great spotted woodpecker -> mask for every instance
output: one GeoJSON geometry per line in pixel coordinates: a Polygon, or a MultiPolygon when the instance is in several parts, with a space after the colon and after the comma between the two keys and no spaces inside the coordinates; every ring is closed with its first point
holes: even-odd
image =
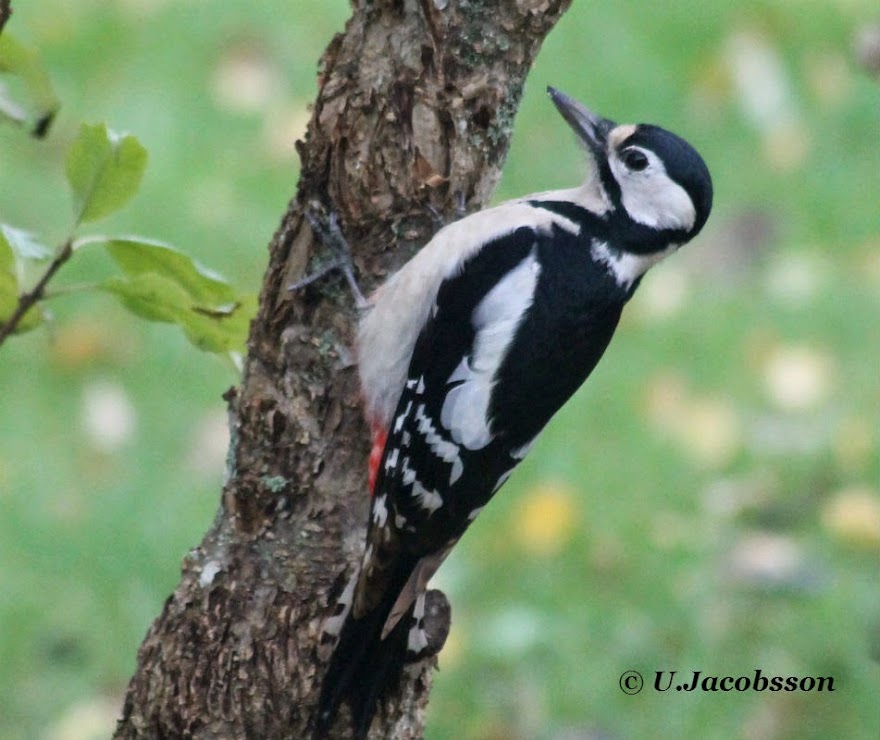
{"type": "Polygon", "coordinates": [[[359,330],[358,359],[363,395],[375,442],[370,464],[373,499],[361,569],[351,579],[324,625],[322,638],[333,650],[313,724],[316,737],[325,737],[343,700],[351,706],[354,737],[365,738],[380,698],[392,690],[405,664],[425,656],[427,642],[423,629],[426,584],[464,532],[526,454],[548,421],[592,372],[611,339],[624,306],[648,269],[694,237],[707,221],[713,200],[710,174],[700,155],[682,138],[654,125],[619,125],[595,115],[563,93],[549,87],[550,97],[589,153],[589,176],[579,188],[535,194],[476,213],[442,228],[426,246],[375,292],[359,330]]]}

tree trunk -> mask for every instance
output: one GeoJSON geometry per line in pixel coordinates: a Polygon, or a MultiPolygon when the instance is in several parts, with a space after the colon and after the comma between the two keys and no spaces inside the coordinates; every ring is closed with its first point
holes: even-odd
{"type": "MultiPolygon", "coordinates": [[[[231,435],[228,475],[219,512],[201,544],[184,558],[181,581],[150,629],[140,649],[115,738],[304,738],[324,668],[315,643],[332,586],[352,570],[362,551],[368,504],[365,475],[370,436],[361,415],[353,346],[356,312],[343,282],[332,275],[295,294],[286,287],[303,274],[311,255],[328,256],[303,217],[303,207],[315,200],[336,212],[353,251],[361,283],[370,289],[429,239],[437,224],[429,208],[451,215],[461,197],[469,210],[484,206],[498,180],[526,75],[543,39],[571,0],[378,0],[358,3],[344,33],[333,38],[320,63],[319,93],[305,140],[296,144],[303,162],[298,191],[272,241],[258,314],[252,325],[243,384],[227,393],[231,435]]],[[[430,665],[415,678],[407,678],[399,698],[386,702],[374,723],[372,737],[421,738],[432,673],[430,665]]],[[[335,730],[344,738],[349,730],[341,721],[335,730]]]]}

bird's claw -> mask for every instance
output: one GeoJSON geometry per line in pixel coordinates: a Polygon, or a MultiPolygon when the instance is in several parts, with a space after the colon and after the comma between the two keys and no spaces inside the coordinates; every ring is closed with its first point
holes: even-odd
{"type": "Polygon", "coordinates": [[[337,214],[333,211],[325,212],[321,204],[313,200],[306,209],[304,215],[317,239],[334,253],[334,257],[316,270],[288,286],[288,291],[296,291],[308,286],[332,272],[338,270],[343,274],[355,301],[356,308],[362,311],[371,305],[360,289],[354,275],[354,268],[350,247],[340,227],[337,214]]]}

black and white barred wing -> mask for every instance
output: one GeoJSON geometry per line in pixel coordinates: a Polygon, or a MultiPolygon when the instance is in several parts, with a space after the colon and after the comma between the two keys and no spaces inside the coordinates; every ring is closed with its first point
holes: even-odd
{"type": "Polygon", "coordinates": [[[398,559],[413,568],[385,626],[386,634],[421,592],[430,577],[518,459],[509,455],[503,435],[493,428],[490,408],[497,374],[519,325],[530,306],[540,270],[537,260],[535,231],[525,227],[498,240],[464,263],[460,273],[446,280],[440,287],[429,319],[416,342],[407,379],[392,422],[378,476],[368,541],[368,556],[355,599],[356,614],[378,603],[378,594],[394,579],[387,572],[387,566],[398,559]]]}

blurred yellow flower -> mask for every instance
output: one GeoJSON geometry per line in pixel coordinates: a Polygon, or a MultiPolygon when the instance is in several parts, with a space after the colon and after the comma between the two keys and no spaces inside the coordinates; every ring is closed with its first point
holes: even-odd
{"type": "Polygon", "coordinates": [[[94,740],[101,737],[106,737],[113,731],[119,712],[121,697],[95,696],[80,701],[64,711],[58,720],[50,727],[45,736],[54,740],[94,740]]]}
{"type": "Polygon", "coordinates": [[[723,54],[737,94],[738,101],[744,115],[762,138],[762,147],[766,164],[777,171],[788,172],[805,164],[812,142],[796,89],[778,45],[767,35],[756,29],[741,29],[730,34],[724,46],[723,54]]]}
{"type": "Polygon", "coordinates": [[[211,80],[211,91],[214,101],[218,107],[226,111],[236,113],[257,113],[263,110],[278,94],[283,87],[281,76],[276,64],[262,44],[255,41],[243,39],[230,44],[218,61],[211,80]]]}
{"type": "Polygon", "coordinates": [[[294,142],[305,137],[306,131],[310,118],[310,113],[307,102],[303,100],[298,100],[274,106],[269,109],[265,118],[261,136],[263,151],[273,160],[284,163],[297,157],[294,142]]]}
{"type": "Polygon", "coordinates": [[[821,515],[822,523],[833,535],[850,544],[867,547],[880,547],[880,492],[865,485],[856,485],[838,491],[824,507],[821,515]]]}
{"type": "Polygon", "coordinates": [[[652,272],[652,278],[643,284],[633,301],[630,311],[641,322],[647,324],[656,324],[676,318],[687,308],[691,297],[691,287],[688,275],[681,267],[661,266],[652,272]]]}
{"type": "Polygon", "coordinates": [[[740,582],[770,585],[790,584],[796,582],[802,577],[805,565],[803,548],[790,536],[772,532],[754,531],[743,534],[735,544],[729,555],[729,562],[733,577],[740,582]]]}
{"type": "Polygon", "coordinates": [[[694,460],[702,465],[712,468],[722,467],[730,463],[738,452],[742,443],[742,430],[738,414],[730,402],[720,397],[694,398],[688,405],[681,420],[679,436],[684,447],[694,460]]]}
{"type": "Polygon", "coordinates": [[[877,452],[875,448],[876,442],[874,428],[870,420],[864,417],[852,417],[843,420],[835,432],[833,447],[837,462],[844,468],[850,471],[863,469],[868,465],[877,452]]]}
{"type": "Polygon", "coordinates": [[[522,547],[531,553],[540,556],[552,556],[559,552],[570,539],[576,525],[577,508],[574,497],[576,493],[569,484],[558,481],[541,482],[532,489],[521,503],[516,513],[515,531],[516,539],[522,547]]]}
{"type": "Polygon", "coordinates": [[[764,370],[764,381],[766,392],[773,403],[781,409],[792,411],[807,410],[818,406],[825,401],[830,392],[834,375],[834,368],[831,358],[826,353],[811,347],[800,345],[778,346],[768,357],[764,370]]]}
{"type": "Polygon", "coordinates": [[[645,397],[645,410],[648,418],[661,433],[670,437],[697,463],[712,468],[722,467],[730,463],[742,446],[743,431],[741,421],[732,403],[721,396],[698,395],[692,392],[683,378],[675,374],[661,373],[651,379],[645,397]]]}
{"type": "Polygon", "coordinates": [[[682,375],[670,371],[656,373],[649,378],[644,397],[644,409],[649,421],[663,431],[669,431],[675,428],[683,410],[687,402],[688,392],[686,381],[682,375]]]}

